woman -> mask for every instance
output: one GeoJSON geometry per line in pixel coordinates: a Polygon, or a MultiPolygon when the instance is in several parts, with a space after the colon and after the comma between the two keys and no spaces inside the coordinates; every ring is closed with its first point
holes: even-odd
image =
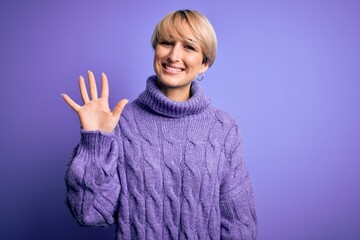
{"type": "Polygon", "coordinates": [[[241,154],[241,141],[237,124],[229,115],[213,107],[200,86],[194,79],[203,80],[205,71],[214,63],[216,52],[216,35],[211,25],[205,17],[196,11],[185,10],[170,13],[159,22],[154,31],[152,38],[152,45],[155,51],[154,58],[154,68],[156,75],[148,78],[145,91],[141,93],[137,99],[130,103],[123,98],[111,112],[108,103],[108,81],[106,75],[102,73],[102,91],[98,98],[94,75],[89,70],[88,75],[91,100],[88,95],[83,77],[79,79],[80,90],[84,105],[78,105],[67,95],[63,94],[64,99],[79,115],[81,126],[81,140],[74,151],[66,170],[67,202],[72,213],[79,223],[85,225],[98,225],[117,224],[117,239],[256,239],[257,223],[251,182],[241,154]]]}

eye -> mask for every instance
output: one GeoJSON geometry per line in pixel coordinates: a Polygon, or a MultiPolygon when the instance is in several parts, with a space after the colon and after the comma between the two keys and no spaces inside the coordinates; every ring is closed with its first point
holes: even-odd
{"type": "Polygon", "coordinates": [[[161,41],[160,44],[164,46],[170,46],[173,44],[169,41],[163,40],[165,41],[161,41]]]}
{"type": "Polygon", "coordinates": [[[191,45],[185,45],[185,49],[193,51],[197,50],[191,45]]]}

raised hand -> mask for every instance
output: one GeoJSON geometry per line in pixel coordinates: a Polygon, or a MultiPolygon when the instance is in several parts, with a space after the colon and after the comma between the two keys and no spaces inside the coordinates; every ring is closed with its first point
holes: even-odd
{"type": "Polygon", "coordinates": [[[93,131],[97,130],[110,133],[115,129],[116,125],[120,119],[121,113],[125,106],[129,102],[125,98],[118,102],[112,111],[110,110],[109,105],[108,99],[109,95],[109,88],[107,76],[103,72],[101,77],[102,81],[101,95],[99,99],[94,74],[90,71],[88,71],[88,77],[90,92],[91,99],[89,98],[84,79],[81,75],[79,78],[79,83],[80,93],[84,104],[82,107],[75,102],[66,94],[62,94],[65,101],[79,116],[81,126],[83,130],[89,131],[93,131]]]}

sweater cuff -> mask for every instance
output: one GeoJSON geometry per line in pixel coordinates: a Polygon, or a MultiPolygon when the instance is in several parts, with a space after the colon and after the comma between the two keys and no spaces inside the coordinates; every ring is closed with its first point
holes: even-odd
{"type": "Polygon", "coordinates": [[[112,142],[115,140],[115,136],[114,132],[110,133],[107,133],[99,131],[87,131],[82,129],[81,132],[81,139],[80,144],[83,149],[88,153],[91,158],[91,160],[95,160],[92,158],[102,158],[106,157],[110,150],[112,142]]]}
{"type": "Polygon", "coordinates": [[[109,133],[98,131],[89,131],[81,130],[81,138],[80,145],[78,153],[78,157],[82,159],[86,159],[86,168],[91,172],[100,167],[106,175],[111,175],[114,173],[117,162],[119,152],[118,151],[118,145],[116,140],[117,138],[115,132],[109,133]]]}
{"type": "Polygon", "coordinates": [[[89,131],[81,130],[81,139],[78,154],[78,159],[86,159],[83,166],[85,171],[84,174],[84,182],[88,187],[93,188],[97,186],[101,186],[103,182],[108,176],[112,176],[116,170],[117,161],[118,157],[118,149],[116,139],[116,135],[113,133],[106,133],[99,131],[89,131]]]}

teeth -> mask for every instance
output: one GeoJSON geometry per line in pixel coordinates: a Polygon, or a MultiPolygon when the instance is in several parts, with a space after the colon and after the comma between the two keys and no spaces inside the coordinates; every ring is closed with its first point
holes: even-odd
{"type": "Polygon", "coordinates": [[[181,72],[182,70],[178,68],[171,67],[166,65],[165,68],[171,71],[176,72],[181,72]]]}

